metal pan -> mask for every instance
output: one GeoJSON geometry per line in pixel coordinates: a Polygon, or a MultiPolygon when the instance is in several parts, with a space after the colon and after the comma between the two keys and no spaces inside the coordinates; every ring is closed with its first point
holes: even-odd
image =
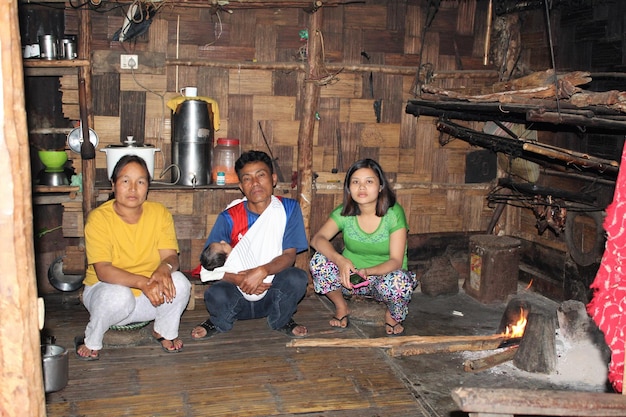
{"type": "MultiPolygon", "coordinates": [[[[83,140],[82,127],[78,127],[71,130],[67,137],[68,147],[73,151],[77,153],[81,153],[81,148],[83,140]]],[[[89,139],[95,148],[97,147],[99,140],[98,136],[93,129],[89,128],[89,139]]]]}
{"type": "Polygon", "coordinates": [[[62,256],[55,259],[48,269],[48,279],[52,286],[58,290],[66,292],[74,291],[82,287],[84,276],[82,275],[67,275],[63,273],[63,256],[62,256]]]}

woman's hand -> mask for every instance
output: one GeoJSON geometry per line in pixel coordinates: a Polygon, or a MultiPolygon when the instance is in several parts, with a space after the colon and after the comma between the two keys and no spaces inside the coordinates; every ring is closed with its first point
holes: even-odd
{"type": "Polygon", "coordinates": [[[171,272],[169,264],[162,262],[152,274],[146,285],[146,290],[142,289],[142,290],[150,300],[153,305],[156,306],[163,304],[165,302],[171,303],[176,295],[176,290],[171,276],[171,272]]]}

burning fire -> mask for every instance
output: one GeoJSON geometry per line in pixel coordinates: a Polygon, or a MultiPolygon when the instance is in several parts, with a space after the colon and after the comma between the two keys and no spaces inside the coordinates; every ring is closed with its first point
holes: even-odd
{"type": "Polygon", "coordinates": [[[520,309],[520,316],[517,322],[512,324],[507,325],[504,334],[506,337],[513,338],[521,338],[524,333],[525,327],[527,323],[526,313],[525,313],[524,309],[520,309]]]}

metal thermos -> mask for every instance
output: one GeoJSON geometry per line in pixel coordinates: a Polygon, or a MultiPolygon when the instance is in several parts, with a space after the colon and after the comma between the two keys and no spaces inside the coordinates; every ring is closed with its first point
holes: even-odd
{"type": "Polygon", "coordinates": [[[56,60],[58,53],[58,45],[56,36],[48,35],[39,36],[40,58],[48,60],[56,60]]]}
{"type": "Polygon", "coordinates": [[[184,100],[172,115],[172,163],[179,168],[172,170],[172,181],[179,185],[196,186],[209,185],[214,133],[212,119],[212,115],[209,111],[209,105],[205,100],[184,100]]]}

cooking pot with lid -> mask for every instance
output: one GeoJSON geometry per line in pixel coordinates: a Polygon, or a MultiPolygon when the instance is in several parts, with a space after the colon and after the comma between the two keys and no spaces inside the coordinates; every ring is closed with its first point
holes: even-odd
{"type": "Polygon", "coordinates": [[[107,171],[107,175],[110,180],[116,164],[124,155],[136,155],[145,160],[151,179],[154,178],[154,153],[161,150],[149,144],[137,145],[132,136],[129,136],[123,145],[109,145],[100,150],[106,153],[107,171]]]}

